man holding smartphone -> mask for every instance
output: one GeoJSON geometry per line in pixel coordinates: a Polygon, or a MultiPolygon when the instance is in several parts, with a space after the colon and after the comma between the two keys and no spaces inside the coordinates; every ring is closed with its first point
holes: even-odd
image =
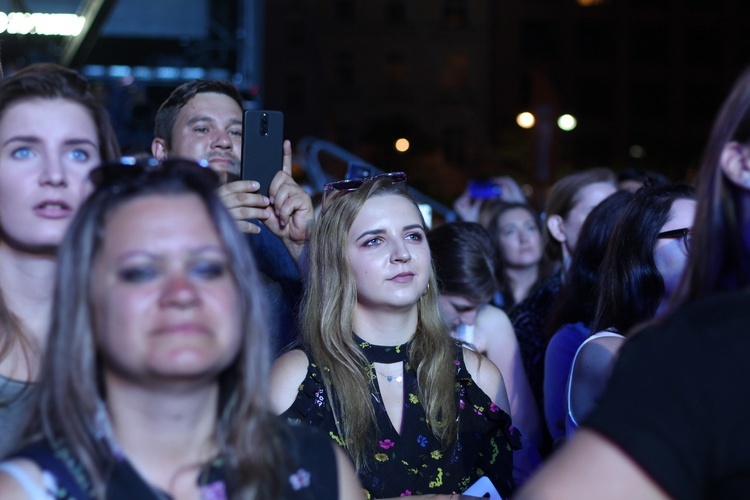
{"type": "Polygon", "coordinates": [[[282,242],[294,259],[298,260],[306,242],[308,228],[314,218],[311,197],[291,178],[292,154],[290,141],[284,141],[283,165],[269,187],[270,198],[257,193],[260,187],[257,182],[239,180],[242,149],[242,100],[238,91],[231,83],[218,80],[195,80],[179,86],[160,107],[155,120],[155,133],[151,149],[154,156],[160,160],[168,156],[176,156],[197,160],[206,159],[212,168],[220,174],[225,184],[220,189],[220,196],[243,232],[256,234],[261,232],[261,227],[247,220],[261,220],[282,242]]]}
{"type": "Polygon", "coordinates": [[[307,240],[308,229],[315,220],[311,198],[292,178],[292,153],[290,141],[284,141],[282,166],[270,184],[268,198],[256,192],[261,188],[257,181],[240,180],[243,105],[241,96],[232,83],[216,80],[195,80],[177,87],[160,107],[156,115],[154,137],[151,147],[152,154],[159,160],[170,156],[206,161],[221,177],[224,183],[219,190],[219,195],[243,232],[254,235],[248,238],[260,270],[281,286],[284,295],[280,297],[271,290],[269,299],[277,314],[269,320],[280,321],[277,346],[282,348],[293,335],[295,327],[292,313],[301,290],[298,264],[307,240]],[[248,220],[261,221],[268,231],[261,226],[248,220]]]}

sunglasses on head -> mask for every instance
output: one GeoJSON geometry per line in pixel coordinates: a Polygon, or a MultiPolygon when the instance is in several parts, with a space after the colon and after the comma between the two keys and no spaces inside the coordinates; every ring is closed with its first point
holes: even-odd
{"type": "Polygon", "coordinates": [[[144,183],[150,179],[176,177],[188,177],[196,179],[215,189],[219,187],[221,183],[219,175],[211,169],[208,163],[204,159],[198,162],[179,158],[169,158],[161,160],[152,157],[146,158],[139,158],[127,156],[114,161],[103,163],[90,172],[89,177],[94,186],[98,189],[144,183]]]}
{"type": "Polygon", "coordinates": [[[388,172],[369,177],[357,179],[340,180],[324,184],[322,198],[322,212],[328,208],[328,204],[334,199],[338,197],[333,194],[342,194],[357,190],[366,182],[379,179],[389,179],[395,184],[407,182],[407,175],[403,172],[388,172]]]}

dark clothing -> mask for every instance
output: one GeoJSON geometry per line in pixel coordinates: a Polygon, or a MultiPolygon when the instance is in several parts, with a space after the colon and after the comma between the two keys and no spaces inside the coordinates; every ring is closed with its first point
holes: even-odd
{"type": "Polygon", "coordinates": [[[622,449],[671,495],[680,499],[714,498],[719,499],[750,498],[750,394],[750,291],[721,294],[688,304],[671,317],[632,335],[623,346],[604,398],[583,425],[604,435],[622,449]]]}
{"type": "MultiPolygon", "coordinates": [[[[305,429],[289,425],[288,454],[289,464],[279,464],[282,489],[281,499],[299,500],[338,499],[338,482],[335,455],[329,439],[305,429]]],[[[45,486],[53,498],[64,500],[94,500],[90,480],[81,464],[66,446],[55,446],[44,440],[33,443],[11,458],[26,458],[36,463],[48,476],[45,486]]],[[[138,473],[124,456],[114,452],[112,469],[108,475],[106,500],[165,500],[170,498],[167,494],[150,485],[138,473]]],[[[198,479],[202,499],[219,500],[230,499],[227,485],[223,460],[218,458],[201,471],[198,479]]]]}
{"type": "Polygon", "coordinates": [[[509,310],[508,315],[514,329],[518,342],[524,366],[537,406],[539,415],[544,415],[543,400],[544,370],[544,360],[547,344],[546,328],[554,306],[562,288],[562,272],[558,272],[551,278],[545,282],[532,294],[509,310]]]}
{"type": "MultiPolygon", "coordinates": [[[[404,407],[401,433],[394,428],[382,403],[376,374],[372,368],[372,401],[375,408],[378,430],[367,465],[358,475],[371,498],[394,497],[409,495],[462,492],[480,477],[486,475],[505,499],[512,491],[513,449],[520,449],[520,434],[512,427],[510,416],[500,409],[475,383],[465,367],[461,347],[457,345],[454,365],[456,376],[455,394],[459,420],[458,441],[446,450],[427,424],[424,408],[420,402],[416,373],[408,360],[409,343],[394,347],[375,346],[359,339],[360,345],[370,362],[403,362],[404,407]]],[[[312,360],[308,367],[308,373],[292,406],[283,416],[294,422],[302,422],[321,429],[338,443],[342,442],[336,427],[331,406],[331,398],[325,389],[319,368],[312,360]]]]}
{"type": "Polygon", "coordinates": [[[257,234],[247,234],[247,240],[254,256],[258,268],[261,273],[264,292],[268,308],[267,319],[269,323],[274,355],[278,355],[290,344],[297,340],[298,332],[296,320],[300,302],[303,292],[303,283],[297,265],[281,240],[264,225],[256,221],[252,221],[261,227],[261,232],[257,234]]]}

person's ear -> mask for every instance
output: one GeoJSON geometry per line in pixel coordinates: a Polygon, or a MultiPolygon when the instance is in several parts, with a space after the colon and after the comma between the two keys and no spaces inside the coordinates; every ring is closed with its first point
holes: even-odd
{"type": "Polygon", "coordinates": [[[563,229],[564,221],[560,215],[554,214],[548,216],[546,220],[546,224],[549,231],[553,238],[559,242],[563,243],[567,240],[565,233],[563,229]]]}
{"type": "Polygon", "coordinates": [[[165,140],[157,137],[153,139],[151,146],[151,150],[152,154],[156,159],[161,160],[165,159],[168,155],[167,156],[168,150],[165,140]]]}
{"type": "Polygon", "coordinates": [[[750,190],[750,147],[733,141],[726,144],[722,150],[720,158],[720,167],[727,178],[735,184],[745,189],[750,190]]]}

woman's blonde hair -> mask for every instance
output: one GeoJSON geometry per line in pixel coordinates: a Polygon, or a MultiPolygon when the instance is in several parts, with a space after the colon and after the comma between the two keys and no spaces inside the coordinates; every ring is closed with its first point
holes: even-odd
{"type": "MultiPolygon", "coordinates": [[[[365,467],[367,452],[377,433],[376,419],[372,402],[373,383],[369,363],[353,337],[353,320],[357,299],[357,290],[347,255],[348,235],[352,224],[367,200],[376,196],[394,195],[403,197],[412,202],[419,213],[416,203],[407,192],[404,184],[381,178],[367,181],[357,190],[337,197],[331,202],[314,227],[310,245],[310,273],[304,297],[301,315],[304,339],[313,361],[320,367],[326,388],[333,402],[333,407],[338,433],[359,470],[365,467]]],[[[419,389],[418,397],[422,403],[432,431],[447,447],[455,442],[457,429],[457,414],[455,394],[454,343],[439,311],[437,285],[432,271],[425,292],[418,301],[418,324],[408,352],[409,362],[416,371],[419,389]]]]}

